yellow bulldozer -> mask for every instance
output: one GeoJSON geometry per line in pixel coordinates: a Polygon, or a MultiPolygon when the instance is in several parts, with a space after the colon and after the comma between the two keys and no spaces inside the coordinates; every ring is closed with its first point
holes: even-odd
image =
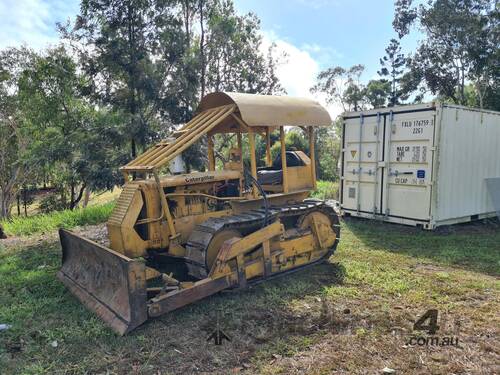
{"type": "Polygon", "coordinates": [[[209,94],[202,99],[194,117],[168,139],[157,144],[121,168],[125,181],[121,194],[107,223],[110,249],[66,230],[60,230],[62,266],[57,276],[78,299],[122,336],[146,321],[228,288],[243,288],[250,284],[295,271],[328,259],[333,253],[339,241],[339,223],[336,210],[322,201],[307,198],[316,186],[314,127],[331,125],[331,119],[327,111],[316,102],[308,99],[277,96],[217,92],[209,94]],[[172,164],[188,147],[206,136],[208,167],[206,172],[172,174],[172,164]],[[299,126],[308,134],[309,155],[301,151],[286,151],[284,126],[299,126]],[[229,134],[235,141],[224,163],[215,161],[214,136],[223,133],[229,134]],[[266,146],[265,167],[257,168],[256,151],[256,135],[264,137],[266,146]],[[270,146],[272,131],[280,131],[281,153],[272,161],[270,146]],[[249,158],[249,168],[245,167],[244,150],[249,158]]]}

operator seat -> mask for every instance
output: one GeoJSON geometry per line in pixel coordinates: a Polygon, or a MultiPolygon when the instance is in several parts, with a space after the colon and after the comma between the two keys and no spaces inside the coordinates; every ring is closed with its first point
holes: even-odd
{"type": "MultiPolygon", "coordinates": [[[[283,175],[282,166],[281,155],[277,155],[270,167],[263,167],[259,168],[257,172],[258,182],[262,185],[278,185],[282,184],[283,180],[283,175]]],[[[301,158],[297,154],[295,151],[286,151],[286,163],[287,167],[296,167],[305,165],[301,158]]]]}

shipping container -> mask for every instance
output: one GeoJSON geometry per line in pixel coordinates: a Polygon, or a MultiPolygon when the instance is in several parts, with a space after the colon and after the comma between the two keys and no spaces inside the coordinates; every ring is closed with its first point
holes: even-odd
{"type": "Polygon", "coordinates": [[[500,112],[470,108],[434,102],[430,103],[345,113],[343,119],[340,199],[342,214],[420,226],[428,230],[444,225],[491,217],[497,214],[493,197],[497,192],[491,190],[498,189],[500,178],[500,112]]]}

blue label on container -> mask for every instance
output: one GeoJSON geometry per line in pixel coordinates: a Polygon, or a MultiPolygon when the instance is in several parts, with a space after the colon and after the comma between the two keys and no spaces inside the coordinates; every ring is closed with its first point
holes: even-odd
{"type": "Polygon", "coordinates": [[[425,178],[425,170],[417,170],[417,178],[421,178],[421,179],[425,178]]]}

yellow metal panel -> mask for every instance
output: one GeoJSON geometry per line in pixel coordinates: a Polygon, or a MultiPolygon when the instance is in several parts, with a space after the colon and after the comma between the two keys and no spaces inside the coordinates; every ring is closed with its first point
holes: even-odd
{"type": "Polygon", "coordinates": [[[287,170],[288,184],[288,188],[289,192],[298,191],[308,189],[313,189],[313,182],[311,178],[311,165],[305,165],[307,166],[292,167],[288,167],[287,170]]]}
{"type": "Polygon", "coordinates": [[[286,193],[289,191],[288,180],[287,166],[286,159],[286,150],[284,126],[280,127],[280,134],[281,150],[282,172],[283,188],[283,192],[286,193]]]}
{"type": "Polygon", "coordinates": [[[311,166],[311,170],[312,186],[315,191],[316,188],[316,178],[315,157],[315,140],[314,129],[313,127],[309,127],[309,144],[310,152],[311,166]]]}
{"type": "Polygon", "coordinates": [[[197,111],[202,112],[208,109],[230,104],[236,104],[242,119],[248,126],[330,126],[332,122],[331,118],[326,109],[317,102],[311,99],[285,96],[278,96],[223,92],[217,92],[206,95],[202,100],[197,111]]]}
{"type": "Polygon", "coordinates": [[[128,183],[125,187],[107,224],[110,241],[110,248],[131,258],[142,256],[147,246],[147,242],[141,239],[134,228],[136,222],[143,205],[142,197],[139,189],[139,185],[134,183],[128,183]]]}
{"type": "Polygon", "coordinates": [[[270,140],[271,129],[267,128],[266,129],[266,166],[270,167],[271,166],[272,166],[271,147],[271,138],[270,140]]]}
{"type": "Polygon", "coordinates": [[[214,171],[215,169],[215,164],[214,147],[213,138],[212,136],[208,136],[207,138],[208,148],[208,155],[209,169],[210,171],[214,171]]]}
{"type": "MultiPolygon", "coordinates": [[[[251,131],[248,133],[249,147],[251,166],[251,174],[254,179],[257,180],[257,172],[256,157],[255,152],[256,154],[255,145],[255,134],[251,131]]],[[[257,197],[258,192],[256,186],[252,186],[253,197],[257,197]]]]}

